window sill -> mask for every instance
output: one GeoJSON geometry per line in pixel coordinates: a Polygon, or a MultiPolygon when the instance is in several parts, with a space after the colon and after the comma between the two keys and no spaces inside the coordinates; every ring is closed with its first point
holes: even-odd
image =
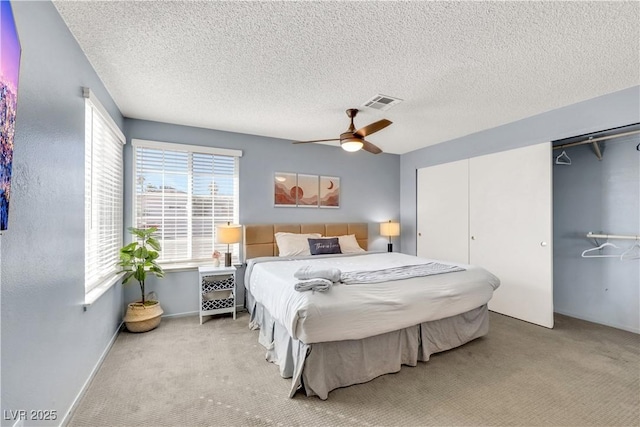
{"type": "Polygon", "coordinates": [[[103,295],[117,283],[121,280],[125,273],[123,272],[117,274],[113,277],[97,286],[87,293],[85,295],[85,300],[83,306],[83,310],[85,311],[103,295]]]}
{"type": "MultiPolygon", "coordinates": [[[[196,270],[202,266],[213,266],[213,260],[207,260],[206,261],[179,263],[164,264],[160,263],[160,265],[165,272],[175,272],[196,270]]],[[[232,266],[233,265],[237,267],[243,265],[239,262],[232,262],[232,266]]]]}

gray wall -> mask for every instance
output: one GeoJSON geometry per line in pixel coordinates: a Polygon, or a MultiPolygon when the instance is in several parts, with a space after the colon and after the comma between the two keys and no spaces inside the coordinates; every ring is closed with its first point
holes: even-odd
{"type": "MultiPolygon", "coordinates": [[[[120,126],[124,120],[51,2],[13,2],[12,4],[22,47],[22,52],[14,149],[14,172],[10,205],[9,228],[1,237],[1,329],[2,343],[1,366],[1,410],[37,409],[57,411],[58,420],[43,424],[59,425],[116,332],[122,315],[122,292],[119,286],[114,287],[87,311],[83,313],[84,291],[84,103],[81,87],[91,87],[120,126]]],[[[2,426],[14,424],[3,416],[2,426]]]]}
{"type": "Polygon", "coordinates": [[[417,169],[448,162],[506,150],[570,137],[631,124],[640,121],[640,85],[568,106],[518,121],[401,155],[401,167],[400,187],[401,199],[402,253],[416,254],[416,173],[417,169]]]}
{"type": "MultiPolygon", "coordinates": [[[[597,322],[631,330],[638,331],[638,261],[619,262],[575,259],[578,247],[589,248],[587,239],[577,238],[572,234],[603,230],[613,234],[639,234],[638,152],[628,148],[622,154],[623,144],[609,143],[601,163],[584,147],[575,149],[579,165],[568,170],[554,169],[554,173],[563,172],[558,183],[554,175],[554,202],[559,205],[560,211],[554,205],[554,234],[554,243],[559,244],[554,249],[554,301],[557,311],[597,322]],[[575,200],[578,194],[584,194],[584,199],[574,206],[562,206],[569,200],[575,200]],[[565,186],[569,180],[577,186],[574,193],[565,186]],[[576,220],[571,223],[571,215],[576,220]]],[[[547,141],[552,141],[640,122],[640,85],[444,143],[401,155],[401,222],[403,231],[402,252],[416,254],[416,169],[547,141]]]]}
{"type": "MultiPolygon", "coordinates": [[[[389,154],[374,155],[364,152],[348,153],[338,147],[316,144],[293,145],[288,141],[249,135],[139,120],[125,119],[125,133],[129,139],[140,139],[238,149],[244,151],[240,161],[240,192],[239,215],[241,224],[259,223],[336,222],[368,222],[370,250],[386,250],[387,240],[379,235],[378,223],[392,219],[399,220],[400,156],[389,154]],[[273,176],[275,171],[294,172],[341,177],[341,205],[339,209],[277,208],[273,207],[273,176]]],[[[197,270],[171,272],[163,279],[150,278],[148,291],[155,290],[167,315],[197,312],[198,308],[197,270]]],[[[125,150],[125,226],[131,226],[132,180],[131,168],[132,147],[129,143],[125,150]]],[[[128,302],[136,300],[138,291],[132,286],[126,286],[124,300],[128,302]]],[[[241,305],[244,296],[242,282],[243,269],[239,269],[240,282],[238,300],[241,305]]],[[[397,239],[396,248],[400,246],[397,239]]]]}
{"type": "MultiPolygon", "coordinates": [[[[584,234],[589,231],[606,234],[640,234],[640,154],[635,147],[640,141],[640,136],[630,136],[606,142],[602,160],[598,161],[588,145],[567,148],[566,152],[572,160],[572,165],[554,165],[553,197],[554,211],[554,307],[556,312],[640,333],[640,259],[623,261],[618,258],[581,258],[581,252],[596,247],[584,234]]],[[[606,253],[620,253],[636,242],[620,240],[610,240],[622,249],[606,253]]]]}

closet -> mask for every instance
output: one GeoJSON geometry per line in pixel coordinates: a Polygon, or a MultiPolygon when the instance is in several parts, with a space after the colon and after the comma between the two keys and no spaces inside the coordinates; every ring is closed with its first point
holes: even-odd
{"type": "Polygon", "coordinates": [[[489,305],[490,310],[549,328],[553,327],[552,208],[551,143],[539,144],[420,169],[417,174],[417,256],[480,265],[493,273],[502,280],[489,305]]]}
{"type": "Polygon", "coordinates": [[[551,159],[553,171],[554,216],[553,220],[554,284],[554,312],[625,330],[640,334],[640,124],[634,124],[556,141],[551,159]]]}

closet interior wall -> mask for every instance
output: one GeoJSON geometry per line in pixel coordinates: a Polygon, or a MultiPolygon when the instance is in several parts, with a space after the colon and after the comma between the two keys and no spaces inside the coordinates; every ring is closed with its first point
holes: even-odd
{"type": "MultiPolygon", "coordinates": [[[[640,152],[636,148],[640,140],[640,135],[632,135],[604,142],[603,160],[598,160],[589,144],[565,148],[566,153],[571,159],[571,165],[555,165],[555,159],[563,150],[554,150],[550,160],[553,164],[554,310],[559,313],[635,332],[640,334],[640,259],[622,260],[618,258],[582,258],[582,252],[596,246],[592,240],[586,238],[586,233],[591,232],[601,234],[640,235],[640,152]]],[[[630,240],[611,240],[623,250],[635,243],[630,240]]]]}

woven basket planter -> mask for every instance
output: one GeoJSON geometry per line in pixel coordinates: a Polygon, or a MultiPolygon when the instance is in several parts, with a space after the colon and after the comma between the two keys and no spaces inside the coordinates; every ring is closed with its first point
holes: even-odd
{"type": "Polygon", "coordinates": [[[127,311],[124,320],[127,330],[134,333],[147,332],[157,327],[160,323],[163,312],[159,302],[155,301],[155,304],[149,305],[143,305],[139,302],[132,303],[128,304],[127,311]]]}

